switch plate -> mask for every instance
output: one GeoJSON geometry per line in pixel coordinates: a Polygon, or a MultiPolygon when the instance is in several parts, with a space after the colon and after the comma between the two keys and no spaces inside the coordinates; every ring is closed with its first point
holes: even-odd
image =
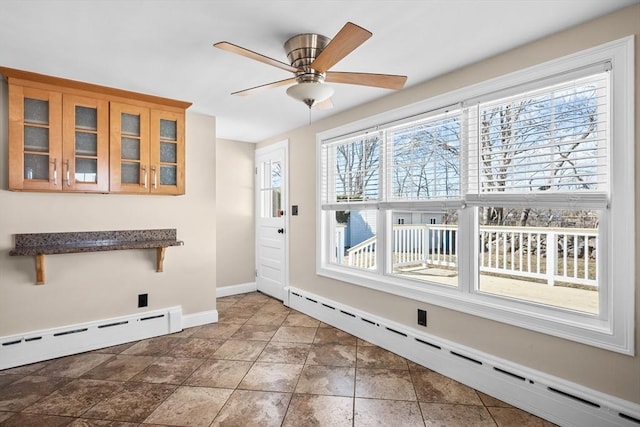
{"type": "Polygon", "coordinates": [[[418,325],[425,326],[426,328],[427,324],[427,314],[426,310],[419,309],[417,310],[418,314],[418,319],[417,321],[418,325]]]}
{"type": "Polygon", "coordinates": [[[292,205],[291,214],[293,216],[297,216],[298,214],[298,205],[292,205]]]}
{"type": "Polygon", "coordinates": [[[146,294],[139,294],[138,297],[138,307],[140,308],[149,306],[148,305],[148,294],[144,293],[146,294]]]}

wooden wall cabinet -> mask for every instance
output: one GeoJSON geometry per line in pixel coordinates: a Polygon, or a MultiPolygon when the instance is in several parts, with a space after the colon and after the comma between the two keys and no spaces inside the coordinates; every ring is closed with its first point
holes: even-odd
{"type": "Polygon", "coordinates": [[[108,136],[109,112],[109,103],[105,100],[94,99],[75,95],[63,94],[63,150],[62,181],[63,191],[109,192],[109,140],[108,136]]]}
{"type": "Polygon", "coordinates": [[[110,151],[111,191],[115,192],[136,193],[149,193],[149,175],[150,171],[149,144],[149,108],[116,103],[112,103],[110,113],[110,151]]]}
{"type": "Polygon", "coordinates": [[[62,95],[58,92],[37,89],[19,86],[9,85],[9,189],[13,190],[58,191],[62,189],[61,171],[62,163],[62,95]]]}
{"type": "Polygon", "coordinates": [[[110,132],[111,192],[166,194],[184,194],[185,189],[184,176],[185,155],[184,136],[184,114],[117,103],[112,103],[110,121],[111,125],[110,132]]]}
{"type": "Polygon", "coordinates": [[[61,191],[144,194],[164,194],[179,195],[185,193],[185,111],[189,103],[0,67],[0,71],[9,82],[9,189],[19,191],[61,191]]]}
{"type": "Polygon", "coordinates": [[[185,158],[184,125],[185,121],[184,114],[180,113],[158,110],[151,110],[150,121],[150,135],[151,181],[151,192],[159,194],[185,194],[185,158]]]}

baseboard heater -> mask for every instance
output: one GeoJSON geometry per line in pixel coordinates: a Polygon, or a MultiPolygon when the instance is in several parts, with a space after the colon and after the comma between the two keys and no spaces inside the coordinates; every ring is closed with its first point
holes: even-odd
{"type": "Polygon", "coordinates": [[[595,427],[616,426],[640,427],[640,405],[614,397],[539,371],[458,344],[356,309],[296,288],[290,287],[285,302],[292,308],[402,356],[412,361],[524,410],[563,426],[595,427]]]}
{"type": "Polygon", "coordinates": [[[57,328],[4,337],[0,337],[0,370],[83,352],[153,337],[181,331],[182,327],[182,311],[180,306],[129,315],[57,328]]]}

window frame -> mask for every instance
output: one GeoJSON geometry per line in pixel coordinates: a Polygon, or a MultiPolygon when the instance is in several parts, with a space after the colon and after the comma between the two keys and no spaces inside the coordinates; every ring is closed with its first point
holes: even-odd
{"type": "MultiPolygon", "coordinates": [[[[436,305],[628,355],[635,355],[634,333],[635,297],[635,222],[629,223],[629,218],[635,218],[634,129],[634,37],[631,36],[433,97],[425,100],[316,134],[317,176],[317,249],[316,273],[321,276],[436,305]],[[609,166],[610,194],[600,222],[600,233],[604,256],[600,263],[606,283],[600,293],[600,315],[581,314],[522,301],[513,301],[478,292],[476,279],[478,243],[473,232],[478,220],[477,209],[465,207],[464,201],[442,200],[415,203],[416,211],[421,206],[460,207],[458,218],[458,288],[418,283],[390,275],[385,255],[391,236],[391,203],[376,203],[377,215],[377,270],[369,271],[331,264],[328,256],[333,240],[330,222],[334,210],[371,209],[373,205],[337,204],[323,207],[323,194],[322,146],[325,141],[334,140],[391,123],[396,124],[435,114],[443,109],[450,109],[462,102],[483,100],[512,89],[540,85],[540,81],[567,80],[570,73],[607,61],[612,64],[610,80],[610,148],[609,166]]],[[[466,136],[461,137],[461,180],[464,185],[467,168],[466,136]]],[[[584,202],[601,205],[603,194],[586,195],[584,202]]]]}

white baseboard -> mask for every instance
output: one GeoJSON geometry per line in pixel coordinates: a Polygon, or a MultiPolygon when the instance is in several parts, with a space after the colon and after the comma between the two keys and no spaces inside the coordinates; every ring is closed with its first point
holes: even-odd
{"type": "Polygon", "coordinates": [[[251,282],[247,283],[233,285],[216,288],[216,296],[217,298],[234,295],[246,293],[253,292],[257,290],[256,282],[251,282]]]}
{"type": "Polygon", "coordinates": [[[640,426],[640,405],[606,394],[471,348],[448,341],[418,330],[305,291],[293,287],[289,289],[288,306],[397,354],[444,375],[531,413],[563,426],[589,427],[640,426]]]}
{"type": "Polygon", "coordinates": [[[10,336],[0,337],[0,370],[83,352],[181,331],[182,327],[182,311],[180,306],[168,308],[78,324],[10,336]]]}
{"type": "Polygon", "coordinates": [[[219,311],[215,310],[208,311],[190,314],[182,316],[182,328],[188,328],[218,322],[218,312],[219,311]]]}

